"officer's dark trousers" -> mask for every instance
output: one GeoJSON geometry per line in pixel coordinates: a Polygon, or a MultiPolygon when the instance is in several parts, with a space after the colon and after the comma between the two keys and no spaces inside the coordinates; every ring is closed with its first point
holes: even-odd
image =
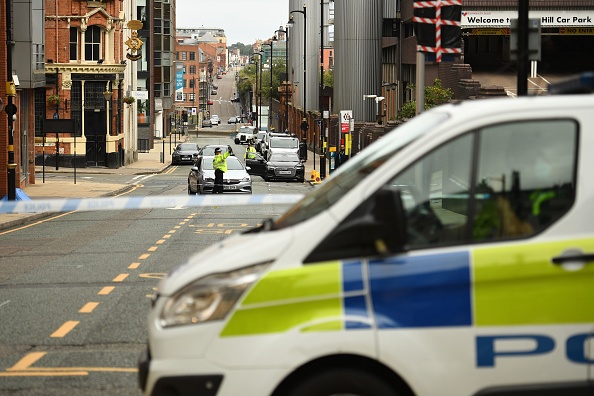
{"type": "Polygon", "coordinates": [[[221,169],[216,169],[215,172],[215,179],[214,183],[213,194],[219,193],[223,193],[223,177],[224,173],[221,169]]]}

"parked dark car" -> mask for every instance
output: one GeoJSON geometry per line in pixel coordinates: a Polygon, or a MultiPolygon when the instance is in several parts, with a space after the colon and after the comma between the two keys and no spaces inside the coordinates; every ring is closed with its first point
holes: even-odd
{"type": "Polygon", "coordinates": [[[183,164],[185,163],[192,164],[196,155],[197,155],[200,150],[200,148],[197,144],[193,143],[179,143],[172,153],[172,164],[183,164]]]}
{"type": "MultiPolygon", "coordinates": [[[[191,169],[188,176],[188,183],[187,190],[189,195],[197,194],[212,193],[215,175],[212,162],[213,156],[202,156],[197,158],[195,164],[191,169]]],[[[223,180],[223,192],[242,193],[252,194],[252,180],[243,163],[237,158],[230,155],[227,159],[227,172],[225,172],[223,180]]]]}
{"type": "Polygon", "coordinates": [[[208,127],[212,128],[212,123],[210,119],[205,119],[202,121],[202,125],[203,129],[204,127],[208,127]]]}
{"type": "Polygon", "coordinates": [[[302,183],[305,179],[305,168],[297,153],[281,153],[277,154],[273,154],[268,162],[260,154],[256,154],[256,159],[246,159],[245,161],[248,169],[248,173],[263,177],[265,181],[276,180],[296,180],[302,183]]]}

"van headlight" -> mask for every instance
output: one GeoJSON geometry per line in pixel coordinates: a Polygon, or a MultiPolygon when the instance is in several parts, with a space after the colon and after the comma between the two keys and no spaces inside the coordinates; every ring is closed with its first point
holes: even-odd
{"type": "Polygon", "coordinates": [[[186,286],[168,298],[159,316],[161,326],[165,328],[185,325],[196,324],[224,319],[229,312],[245,291],[259,279],[262,273],[269,267],[270,263],[266,263],[243,268],[229,272],[213,274],[199,279],[186,286]]]}

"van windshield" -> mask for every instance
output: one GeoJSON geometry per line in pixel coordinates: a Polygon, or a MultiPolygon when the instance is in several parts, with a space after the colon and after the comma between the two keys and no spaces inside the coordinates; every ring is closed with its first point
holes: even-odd
{"type": "Polygon", "coordinates": [[[309,219],[330,207],[342,198],[346,193],[371,174],[404,147],[430,131],[437,125],[445,121],[450,116],[444,112],[432,111],[416,117],[390,132],[350,159],[336,171],[323,183],[302,199],[274,222],[272,229],[282,229],[309,219]]]}

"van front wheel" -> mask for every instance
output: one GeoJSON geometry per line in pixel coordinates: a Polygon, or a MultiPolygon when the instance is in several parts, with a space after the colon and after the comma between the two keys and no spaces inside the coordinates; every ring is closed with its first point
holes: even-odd
{"type": "Polygon", "coordinates": [[[361,396],[398,396],[401,394],[384,380],[377,376],[367,372],[353,369],[334,369],[322,372],[309,376],[291,389],[287,396],[327,396],[338,395],[361,396]]]}

